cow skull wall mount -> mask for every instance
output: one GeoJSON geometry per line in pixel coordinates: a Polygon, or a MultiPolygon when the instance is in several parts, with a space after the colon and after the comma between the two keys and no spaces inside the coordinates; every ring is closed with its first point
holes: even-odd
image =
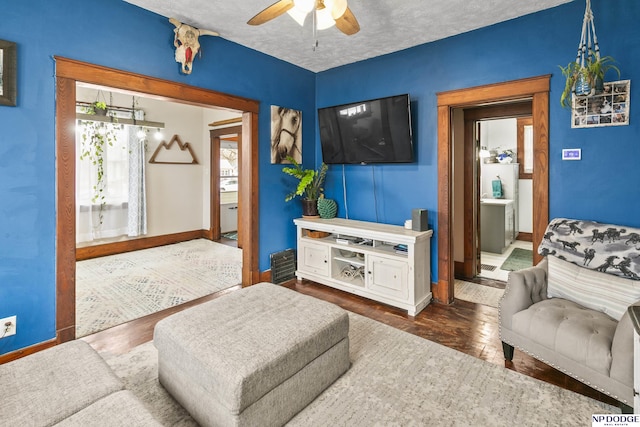
{"type": "Polygon", "coordinates": [[[175,61],[182,64],[182,72],[185,74],[191,74],[193,61],[200,50],[200,46],[198,38],[201,35],[220,36],[217,32],[213,31],[198,29],[183,23],[174,18],[170,18],[169,21],[175,26],[174,33],[175,61]]]}

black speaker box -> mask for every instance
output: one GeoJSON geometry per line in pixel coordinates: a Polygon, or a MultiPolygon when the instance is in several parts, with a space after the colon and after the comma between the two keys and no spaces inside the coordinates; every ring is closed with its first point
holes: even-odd
{"type": "Polygon", "coordinates": [[[424,231],[428,230],[428,211],[425,209],[412,209],[412,229],[415,231],[424,231]]]}

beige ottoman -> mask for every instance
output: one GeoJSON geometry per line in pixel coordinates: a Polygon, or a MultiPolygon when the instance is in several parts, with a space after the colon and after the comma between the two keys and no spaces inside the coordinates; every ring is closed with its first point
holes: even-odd
{"type": "Polygon", "coordinates": [[[268,426],[284,424],[305,407],[349,368],[348,314],[337,306],[270,283],[260,283],[175,314],[159,322],[154,331],[154,343],[158,351],[160,382],[183,407],[203,426],[228,426],[245,425],[268,426]]]}

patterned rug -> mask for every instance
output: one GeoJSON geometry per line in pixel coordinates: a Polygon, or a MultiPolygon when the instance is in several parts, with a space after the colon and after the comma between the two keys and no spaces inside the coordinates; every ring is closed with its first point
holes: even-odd
{"type": "Polygon", "coordinates": [[[521,248],[514,248],[510,255],[507,258],[500,268],[501,270],[510,271],[516,271],[533,266],[533,254],[532,250],[525,249],[521,248]]]}
{"type": "MultiPolygon", "coordinates": [[[[591,414],[621,413],[617,408],[473,357],[350,312],[350,358],[353,364],[349,370],[286,425],[293,426],[515,426],[580,426],[591,425],[591,414]]],[[[189,415],[160,385],[157,378],[157,351],[151,342],[137,347],[127,354],[116,356],[102,353],[105,360],[124,381],[126,387],[139,397],[160,423],[167,426],[197,426],[189,415]]]]}
{"type": "Polygon", "coordinates": [[[486,305],[497,308],[500,300],[504,293],[504,289],[501,289],[489,286],[485,286],[480,284],[468,282],[456,279],[454,283],[454,295],[456,299],[486,305]]]}
{"type": "Polygon", "coordinates": [[[76,337],[82,337],[144,316],[233,286],[241,282],[242,260],[241,250],[236,248],[202,239],[198,239],[181,243],[76,262],[76,337]]]}

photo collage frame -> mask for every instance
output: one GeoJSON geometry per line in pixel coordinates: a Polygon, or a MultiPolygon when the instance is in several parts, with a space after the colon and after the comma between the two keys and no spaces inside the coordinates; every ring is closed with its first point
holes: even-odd
{"type": "Polygon", "coordinates": [[[0,40],[0,105],[11,106],[16,106],[16,71],[17,67],[16,60],[16,43],[4,40],[0,40]]]}
{"type": "Polygon", "coordinates": [[[604,83],[604,88],[602,92],[594,95],[584,96],[577,96],[573,93],[572,100],[573,104],[572,113],[572,128],[629,125],[630,80],[622,80],[620,81],[608,82],[604,83]]]}

